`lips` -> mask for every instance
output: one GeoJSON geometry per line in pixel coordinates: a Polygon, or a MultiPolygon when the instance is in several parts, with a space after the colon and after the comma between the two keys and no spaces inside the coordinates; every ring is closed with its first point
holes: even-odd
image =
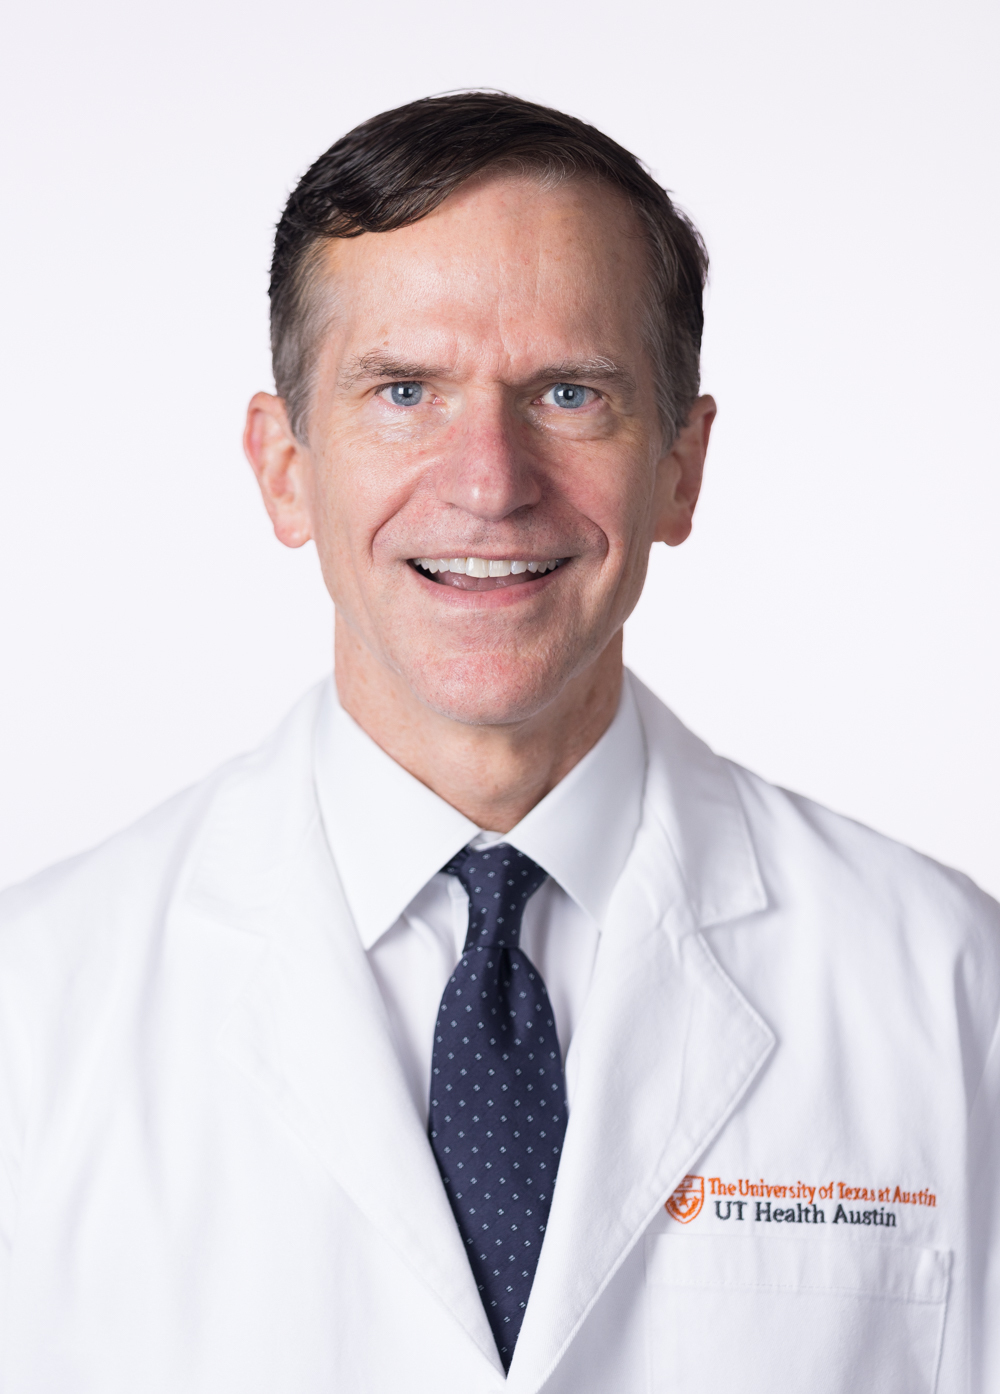
{"type": "Polygon", "coordinates": [[[435,558],[413,558],[411,564],[420,573],[437,582],[465,590],[482,590],[497,589],[530,582],[563,564],[564,559],[489,559],[473,557],[435,558]]]}

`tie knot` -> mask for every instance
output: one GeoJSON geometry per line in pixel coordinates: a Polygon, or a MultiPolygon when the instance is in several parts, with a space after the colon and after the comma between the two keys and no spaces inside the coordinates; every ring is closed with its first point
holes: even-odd
{"type": "Polygon", "coordinates": [[[444,872],[457,877],[469,895],[470,909],[466,951],[475,947],[518,947],[524,909],[528,900],[546,879],[548,873],[528,856],[507,844],[501,843],[482,850],[464,849],[443,868],[444,872]]]}

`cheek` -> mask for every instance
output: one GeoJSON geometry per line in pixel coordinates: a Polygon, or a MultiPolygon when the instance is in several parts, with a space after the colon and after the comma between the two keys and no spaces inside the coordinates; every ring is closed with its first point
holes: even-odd
{"type": "Polygon", "coordinates": [[[569,492],[572,504],[602,532],[607,541],[607,558],[620,566],[627,566],[630,556],[648,550],[651,537],[654,476],[653,470],[626,457],[618,457],[602,463],[601,468],[578,473],[569,492]]]}
{"type": "Polygon", "coordinates": [[[328,438],[323,460],[317,470],[316,489],[317,544],[321,550],[334,548],[363,573],[374,554],[383,549],[385,532],[409,506],[425,467],[422,451],[392,438],[385,439],[377,433],[354,433],[345,431],[328,438]]]}

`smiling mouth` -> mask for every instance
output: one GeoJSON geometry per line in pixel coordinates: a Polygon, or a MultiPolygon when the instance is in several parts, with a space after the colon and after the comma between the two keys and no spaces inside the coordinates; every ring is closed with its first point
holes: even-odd
{"type": "Polygon", "coordinates": [[[463,590],[491,590],[529,583],[565,564],[568,558],[530,560],[516,559],[486,559],[473,557],[439,558],[420,557],[410,560],[410,565],[422,575],[438,584],[450,585],[463,590]]]}

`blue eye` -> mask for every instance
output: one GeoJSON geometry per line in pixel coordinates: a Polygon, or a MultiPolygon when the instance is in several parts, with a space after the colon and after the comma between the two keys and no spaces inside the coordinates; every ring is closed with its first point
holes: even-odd
{"type": "Polygon", "coordinates": [[[392,384],[390,391],[390,399],[394,405],[406,407],[415,406],[421,401],[423,394],[423,388],[419,383],[413,382],[392,384]]]}
{"type": "Polygon", "coordinates": [[[588,389],[578,385],[560,383],[550,389],[554,403],[563,408],[570,409],[577,408],[585,404],[587,397],[588,389]]]}

